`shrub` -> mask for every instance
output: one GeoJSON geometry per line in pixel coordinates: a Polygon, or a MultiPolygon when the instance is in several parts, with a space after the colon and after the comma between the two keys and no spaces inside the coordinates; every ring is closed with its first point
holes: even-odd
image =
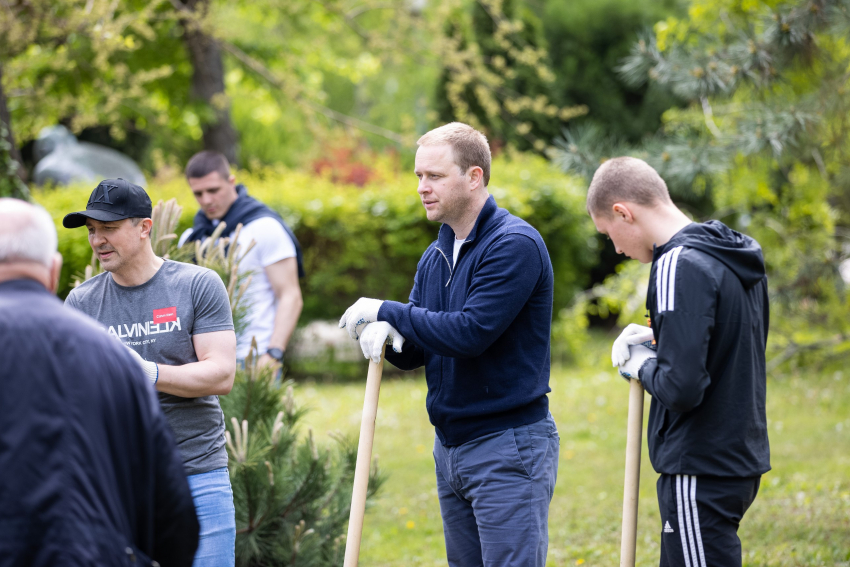
{"type": "MultiPolygon", "coordinates": [[[[412,173],[399,174],[386,164],[377,164],[371,180],[362,187],[334,183],[329,179],[315,174],[281,169],[268,169],[256,174],[238,173],[239,181],[245,183],[252,195],[279,211],[295,232],[304,250],[306,277],[301,281],[305,304],[301,321],[336,318],[360,296],[407,301],[418,261],[425,248],[436,238],[439,226],[427,220],[416,191],[416,180],[412,173]]],[[[575,179],[559,172],[541,158],[522,154],[495,159],[490,190],[500,206],[525,219],[539,230],[549,250],[556,278],[555,311],[567,306],[574,295],[588,283],[588,271],[594,260],[594,249],[587,244],[595,232],[585,211],[583,186],[575,179]]],[[[84,208],[92,188],[85,185],[51,190],[36,190],[33,197],[53,215],[59,235],[59,249],[65,259],[60,285],[60,297],[68,294],[74,276],[82,275],[92,256],[84,229],[66,230],[60,225],[63,215],[84,208]]],[[[153,202],[175,198],[184,206],[176,233],[190,226],[196,207],[185,181],[180,177],[161,182],[153,182],[148,190],[153,202]]]]}

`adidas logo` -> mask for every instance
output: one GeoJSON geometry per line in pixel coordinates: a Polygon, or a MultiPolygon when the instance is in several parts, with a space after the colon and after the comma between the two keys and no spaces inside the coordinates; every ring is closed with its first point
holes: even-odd
{"type": "Polygon", "coordinates": [[[669,521],[666,521],[663,530],[664,533],[673,533],[674,531],[671,526],[670,527],[669,521]]]}

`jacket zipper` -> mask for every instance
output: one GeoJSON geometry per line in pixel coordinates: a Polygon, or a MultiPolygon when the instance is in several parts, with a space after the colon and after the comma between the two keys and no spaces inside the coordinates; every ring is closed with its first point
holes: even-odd
{"type": "Polygon", "coordinates": [[[453,268],[451,264],[448,260],[446,255],[439,247],[435,247],[441,254],[446,262],[449,268],[450,272],[450,276],[444,287],[447,287],[450,283],[452,279],[453,275],[453,268]]]}
{"type": "MultiPolygon", "coordinates": [[[[445,261],[446,261],[450,271],[450,276],[444,287],[448,287],[452,280],[453,276],[453,268],[452,264],[448,260],[446,255],[440,248],[435,246],[435,249],[439,251],[443,257],[445,261]]],[[[473,242],[473,240],[465,240],[461,245],[457,252],[459,256],[465,244],[473,242]]],[[[457,261],[455,260],[455,266],[457,261]]]]}

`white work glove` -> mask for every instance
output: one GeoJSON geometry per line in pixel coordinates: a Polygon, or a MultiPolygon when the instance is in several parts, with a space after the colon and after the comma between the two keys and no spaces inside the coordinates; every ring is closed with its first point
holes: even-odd
{"type": "Polygon", "coordinates": [[[630,355],[628,359],[623,365],[619,365],[619,374],[625,378],[627,382],[633,379],[640,381],[639,371],[648,360],[655,359],[657,355],[655,350],[642,344],[639,344],[630,346],[630,355]]]}
{"type": "Polygon", "coordinates": [[[612,349],[612,365],[615,367],[623,366],[630,357],[629,346],[650,342],[654,339],[654,334],[652,328],[636,324],[629,324],[614,342],[612,349]]]}
{"type": "Polygon", "coordinates": [[[348,308],[339,321],[339,328],[346,328],[350,337],[356,341],[358,338],[357,328],[361,325],[365,325],[377,321],[378,312],[383,301],[374,299],[364,298],[359,298],[353,305],[348,308]]]}
{"type": "Polygon", "coordinates": [[[137,362],[138,362],[145,374],[152,384],[156,384],[158,380],[158,367],[156,363],[144,360],[133,348],[126,347],[137,362]]]}
{"type": "Polygon", "coordinates": [[[385,321],[367,324],[363,330],[359,340],[361,349],[365,357],[370,359],[376,363],[380,362],[382,349],[385,344],[391,345],[395,352],[400,353],[405,339],[396,329],[385,321]]]}

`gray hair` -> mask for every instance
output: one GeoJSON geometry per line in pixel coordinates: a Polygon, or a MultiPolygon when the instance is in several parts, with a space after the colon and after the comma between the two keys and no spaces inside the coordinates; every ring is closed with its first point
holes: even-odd
{"type": "Polygon", "coordinates": [[[50,267],[57,249],[57,233],[51,216],[41,207],[21,200],[9,198],[0,198],[0,263],[22,262],[31,261],[50,267]]]}
{"type": "Polygon", "coordinates": [[[642,160],[631,157],[617,157],[606,161],[596,170],[587,193],[587,209],[590,214],[612,216],[611,207],[617,202],[630,202],[645,206],[672,203],[666,184],[655,169],[642,160]]]}

